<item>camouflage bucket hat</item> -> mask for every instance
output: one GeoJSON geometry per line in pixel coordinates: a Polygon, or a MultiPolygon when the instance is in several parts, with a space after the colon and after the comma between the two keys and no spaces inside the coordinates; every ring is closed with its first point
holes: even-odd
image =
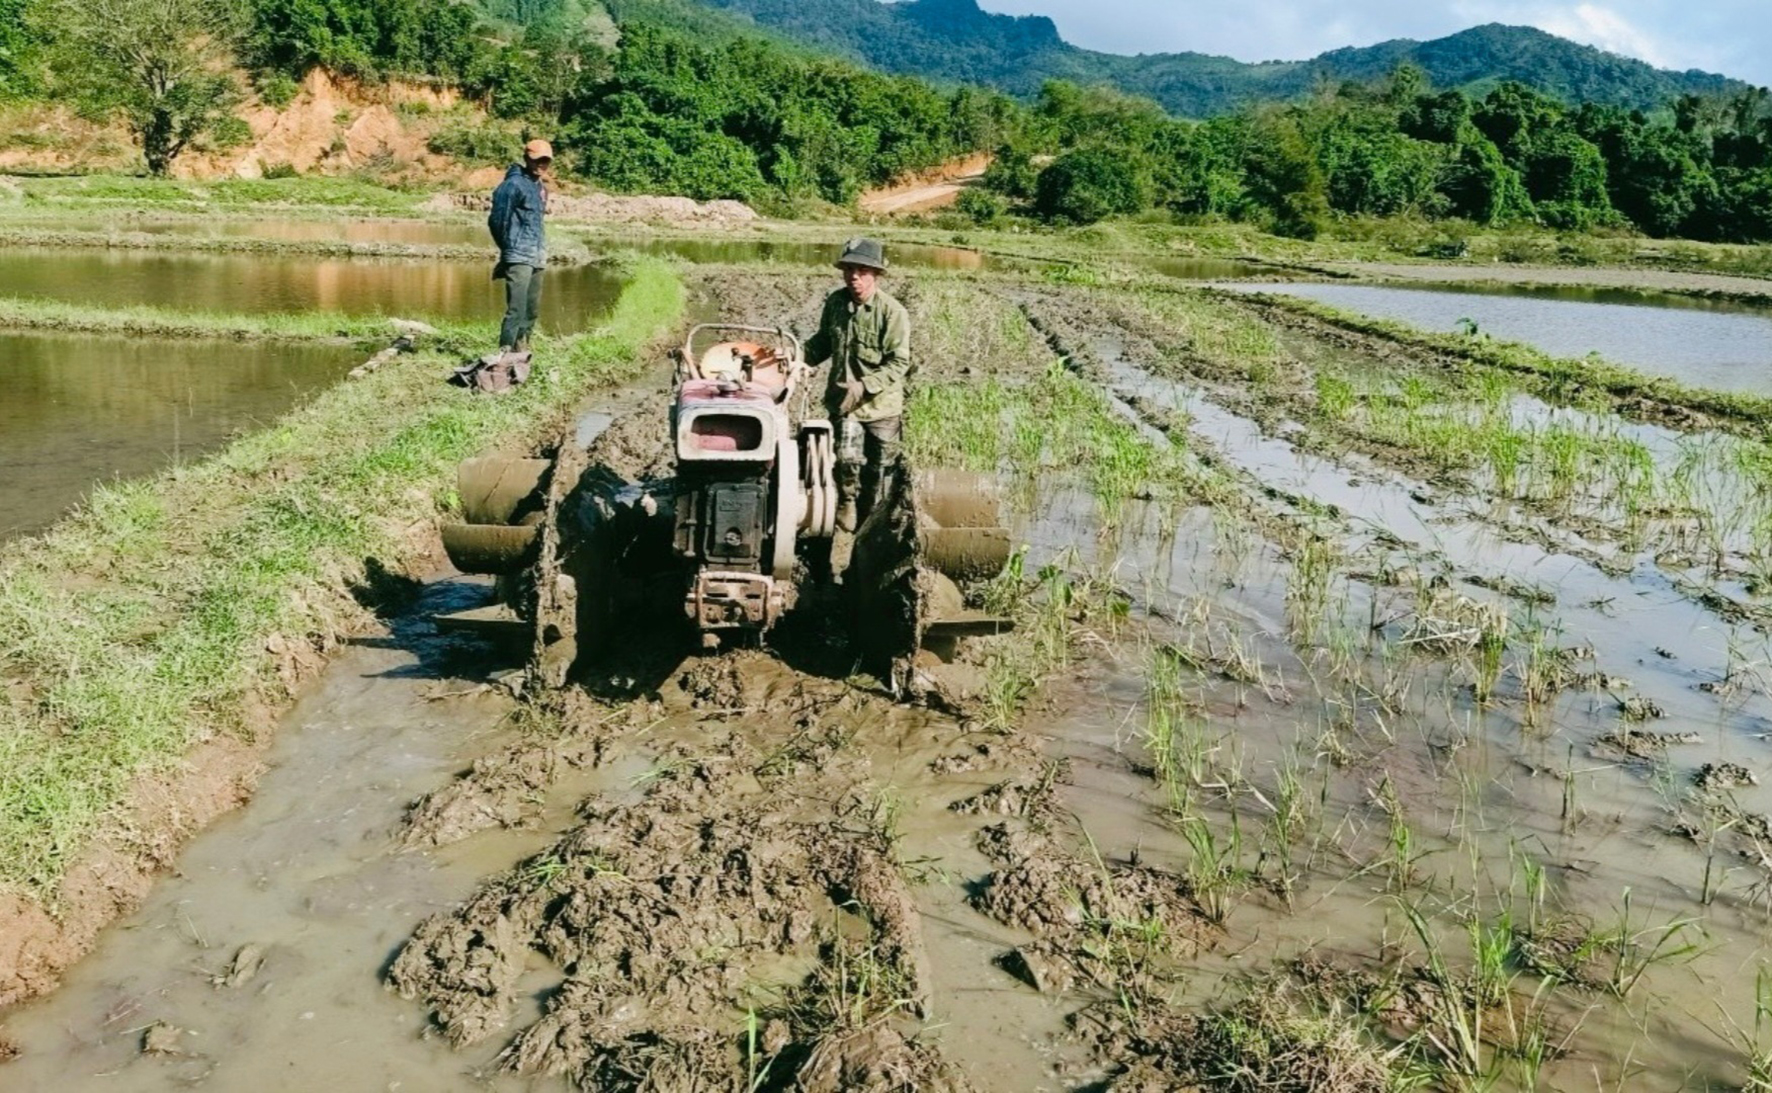
{"type": "Polygon", "coordinates": [[[851,265],[865,267],[880,271],[886,271],[887,265],[882,243],[877,240],[857,236],[846,243],[842,255],[835,264],[839,268],[851,265]]]}

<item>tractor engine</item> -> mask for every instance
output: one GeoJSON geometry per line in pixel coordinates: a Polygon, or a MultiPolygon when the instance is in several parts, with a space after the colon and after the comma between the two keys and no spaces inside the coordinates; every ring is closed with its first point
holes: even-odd
{"type": "Polygon", "coordinates": [[[704,632],[737,628],[768,629],[791,604],[793,539],[798,526],[799,506],[783,511],[799,484],[795,439],[788,435],[787,415],[770,392],[754,385],[727,379],[689,379],[680,385],[671,422],[676,452],[674,550],[691,571],[685,606],[690,621],[704,632]],[[777,488],[776,471],[785,458],[786,463],[788,490],[777,488]]]}
{"type": "MultiPolygon", "coordinates": [[[[784,330],[706,323],[690,329],[678,357],[668,417],[673,473],[632,482],[590,459],[590,452],[569,433],[542,459],[492,453],[463,462],[457,479],[463,519],[440,528],[444,547],[460,571],[497,576],[495,603],[438,617],[439,628],[504,635],[529,643],[531,678],[547,686],[562,686],[579,663],[604,656],[653,622],[688,622],[706,649],[770,630],[795,603],[797,584],[814,570],[797,573],[797,545],[832,540],[837,506],[833,430],[800,382],[808,375],[797,341],[784,330]],[[759,341],[722,341],[697,351],[697,336],[711,332],[761,337],[759,341]]],[[[966,607],[957,581],[988,577],[1003,569],[1010,545],[987,481],[947,471],[901,478],[889,499],[858,528],[843,582],[857,652],[897,693],[918,694],[960,638],[1006,630],[1010,620],[966,607]]]]}

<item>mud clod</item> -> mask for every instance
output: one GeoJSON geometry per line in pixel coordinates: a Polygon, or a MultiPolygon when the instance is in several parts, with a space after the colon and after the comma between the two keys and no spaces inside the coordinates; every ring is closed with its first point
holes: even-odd
{"type": "Polygon", "coordinates": [[[1054,944],[1048,940],[1022,946],[1003,954],[999,961],[1001,967],[1041,993],[1060,994],[1070,991],[1076,983],[1077,977],[1070,963],[1061,954],[1054,952],[1054,944]]]}
{"type": "Polygon", "coordinates": [[[181,1056],[186,1054],[182,1046],[182,1041],[185,1031],[169,1024],[156,1021],[143,1032],[140,1051],[145,1055],[170,1056],[181,1056]]]}
{"type": "Polygon", "coordinates": [[[943,756],[931,762],[928,769],[939,775],[952,775],[1023,766],[1038,758],[1038,746],[1025,737],[1015,736],[988,740],[977,743],[958,753],[943,756]]]}
{"type": "Polygon", "coordinates": [[[980,849],[999,866],[972,900],[975,907],[996,920],[1037,934],[1036,942],[998,960],[1004,968],[1039,989],[1067,990],[1079,982],[1114,990],[1143,986],[1152,976],[1165,977],[1177,961],[1197,954],[1210,930],[1181,878],[1146,866],[1089,861],[1061,847],[1050,833],[1013,829],[1006,822],[985,829],[979,836],[980,849]]]}
{"type": "Polygon", "coordinates": [[[1661,757],[1669,747],[1701,744],[1704,740],[1699,734],[1692,732],[1658,733],[1638,730],[1624,729],[1601,735],[1596,741],[1597,745],[1620,752],[1632,758],[1651,759],[1661,757]]]}
{"type": "Polygon", "coordinates": [[[257,976],[263,965],[265,957],[264,948],[255,944],[246,944],[238,950],[225,971],[212,977],[211,981],[214,986],[235,989],[245,986],[257,976]]]}
{"type": "Polygon", "coordinates": [[[1700,792],[1707,793],[1722,792],[1759,785],[1759,779],[1753,772],[1744,766],[1734,763],[1707,763],[1695,774],[1694,783],[1700,792]]]}
{"type": "Polygon", "coordinates": [[[802,999],[767,1027],[780,1057],[842,1059],[822,1066],[867,1078],[858,1088],[916,1088],[890,1083],[899,1072],[929,1075],[928,1048],[905,1046],[877,1065],[818,1051],[830,1036],[854,1030],[826,1022],[827,963],[866,961],[883,994],[859,1005],[864,1014],[921,1013],[930,977],[914,904],[895,865],[870,832],[856,825],[794,813],[793,802],[748,796],[755,783],[731,757],[705,759],[680,756],[663,760],[644,800],[636,805],[589,808],[583,823],[548,850],[491,882],[462,909],[424,923],[394,963],[390,981],[407,998],[424,998],[447,1035],[459,1044],[484,1039],[509,1025],[516,986],[532,951],[551,959],[568,976],[539,1020],[518,1032],[501,1055],[502,1065],[518,1072],[570,1075],[584,1087],[602,1089],[727,1088],[724,1076],[738,1072],[743,1029],[733,1015],[768,1007],[771,996],[802,999]]]}
{"type": "Polygon", "coordinates": [[[1665,718],[1665,711],[1657,702],[1640,696],[1632,696],[1618,702],[1619,717],[1627,721],[1640,722],[1665,718]]]}
{"type": "Polygon", "coordinates": [[[876,1025],[822,1041],[798,1072],[794,1085],[795,1093],[969,1093],[974,1088],[926,1045],[908,1038],[888,1025],[876,1025]]]}
{"type": "Polygon", "coordinates": [[[1108,1003],[1085,1010],[1075,1018],[1076,1030],[1109,1057],[1127,1061],[1105,1087],[1110,1093],[1169,1093],[1176,1090],[1207,1089],[1249,1093],[1383,1093],[1393,1087],[1393,1079],[1382,1052],[1349,1021],[1314,1011],[1284,985],[1270,985],[1226,1010],[1193,1013],[1152,1006],[1132,1011],[1108,1003]]]}
{"type": "Polygon", "coordinates": [[[1000,782],[977,794],[955,802],[949,806],[950,811],[963,814],[1014,817],[1045,817],[1052,811],[1052,792],[1056,785],[1069,780],[1069,768],[1067,762],[1046,763],[1037,777],[1000,782]]]}

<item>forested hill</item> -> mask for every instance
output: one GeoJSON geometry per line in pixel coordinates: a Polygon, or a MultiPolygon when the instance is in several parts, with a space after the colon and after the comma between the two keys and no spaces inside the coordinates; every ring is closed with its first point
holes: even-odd
{"type": "Polygon", "coordinates": [[[1020,96],[1032,96],[1046,79],[1059,78],[1086,84],[1102,83],[1155,100],[1182,117],[1213,117],[1254,101],[1296,99],[1324,80],[1367,80],[1385,75],[1404,61],[1421,66],[1436,87],[1461,89],[1480,94],[1504,80],[1516,80],[1561,99],[1647,109],[1665,105],[1683,95],[1731,95],[1748,87],[1742,82],[1700,71],[1673,72],[1563,39],[1535,29],[1491,24],[1428,42],[1403,40],[1339,49],[1307,61],[1250,63],[1196,53],[1149,54],[1131,57],[1084,50],[1064,42],[1050,18],[987,14],[972,0],[682,0],[726,10],[791,39],[864,62],[885,71],[940,80],[984,83],[1020,96]]]}

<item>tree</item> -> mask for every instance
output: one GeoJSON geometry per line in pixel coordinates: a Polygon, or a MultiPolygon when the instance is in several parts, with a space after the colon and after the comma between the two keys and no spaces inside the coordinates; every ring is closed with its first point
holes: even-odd
{"type": "Polygon", "coordinates": [[[1435,95],[1420,95],[1403,111],[1399,120],[1400,127],[1405,134],[1420,140],[1445,144],[1457,143],[1472,117],[1473,107],[1468,97],[1461,91],[1451,90],[1435,95]]]}
{"type": "Polygon", "coordinates": [[[1158,133],[1150,148],[1155,201],[1183,215],[1234,215],[1245,203],[1244,179],[1240,164],[1247,129],[1240,118],[1231,117],[1204,123],[1170,122],[1158,133]]]}
{"type": "MultiPolygon", "coordinates": [[[[484,62],[485,44],[475,33],[478,19],[474,8],[454,0],[248,0],[251,24],[245,50],[250,63],[300,76],[315,65],[352,75],[373,77],[393,73],[428,75],[459,79],[484,62]]],[[[215,0],[220,7],[240,0],[215,0]]]]}
{"type": "Polygon", "coordinates": [[[1472,132],[1471,139],[1458,147],[1456,157],[1445,169],[1439,188],[1453,214],[1483,224],[1488,224],[1530,214],[1530,201],[1518,172],[1508,165],[1495,145],[1485,137],[1472,132]]]}
{"type": "Polygon", "coordinates": [[[1243,162],[1249,194],[1269,215],[1271,230],[1277,234],[1304,239],[1314,238],[1326,223],[1329,213],[1326,178],[1295,111],[1266,110],[1258,113],[1253,120],[1243,162]]]}
{"type": "Polygon", "coordinates": [[[32,63],[36,42],[28,27],[26,17],[31,0],[0,0],[0,100],[27,95],[36,89],[32,63]]]}
{"type": "Polygon", "coordinates": [[[1090,149],[1068,152],[1042,171],[1036,182],[1035,209],[1043,218],[1087,224],[1111,215],[1135,213],[1144,208],[1148,201],[1148,186],[1124,150],[1090,149]]]}
{"type": "Polygon", "coordinates": [[[982,185],[988,189],[1012,199],[1022,200],[1032,197],[1038,173],[1032,162],[1032,157],[1026,149],[1016,145],[1006,144],[998,148],[982,179],[982,185]]]}
{"type": "Polygon", "coordinates": [[[122,115],[139,142],[149,171],[156,175],[165,175],[174,159],[197,137],[226,116],[240,92],[226,69],[241,27],[238,8],[224,0],[46,0],[40,12],[42,30],[56,41],[51,70],[89,113],[122,115]]]}

